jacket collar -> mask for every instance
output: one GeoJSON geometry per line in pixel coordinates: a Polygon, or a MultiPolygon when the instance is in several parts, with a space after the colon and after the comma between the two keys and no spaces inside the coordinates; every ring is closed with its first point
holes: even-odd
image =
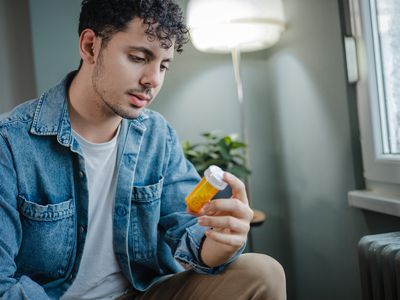
{"type": "MultiPolygon", "coordinates": [[[[66,76],[61,82],[46,92],[39,98],[33,118],[33,122],[30,131],[32,134],[39,135],[57,135],[57,139],[59,143],[65,146],[71,145],[71,128],[68,107],[68,90],[71,83],[77,72],[78,71],[73,71],[66,76]]],[[[136,125],[141,126],[143,121],[148,118],[148,116],[145,109],[139,116],[139,117],[133,120],[128,120],[124,119],[122,123],[132,122],[136,125]]]]}
{"type": "Polygon", "coordinates": [[[33,117],[33,121],[30,132],[36,135],[57,135],[58,141],[65,146],[69,145],[71,136],[71,128],[69,119],[67,93],[69,86],[76,73],[76,71],[70,73],[58,84],[49,90],[42,94],[37,103],[36,109],[33,117]]]}

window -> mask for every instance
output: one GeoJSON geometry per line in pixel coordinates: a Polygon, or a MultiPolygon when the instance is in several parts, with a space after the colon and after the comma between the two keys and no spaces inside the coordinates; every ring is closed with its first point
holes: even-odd
{"type": "Polygon", "coordinates": [[[399,1],[387,0],[371,1],[371,11],[373,34],[374,49],[376,65],[376,69],[378,88],[378,95],[380,106],[380,115],[382,136],[383,154],[400,154],[400,88],[400,58],[398,52],[400,44],[400,5],[399,1]]]}
{"type": "Polygon", "coordinates": [[[399,52],[400,46],[400,0],[351,0],[350,4],[352,20],[352,30],[357,42],[359,70],[360,78],[357,84],[357,102],[359,113],[364,169],[364,176],[366,180],[367,191],[361,192],[357,191],[349,193],[349,200],[351,205],[383,212],[400,216],[400,56],[399,52]]]}

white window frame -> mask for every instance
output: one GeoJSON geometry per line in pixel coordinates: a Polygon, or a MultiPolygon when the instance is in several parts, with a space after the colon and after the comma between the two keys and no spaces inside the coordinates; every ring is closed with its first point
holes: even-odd
{"type": "MultiPolygon", "coordinates": [[[[380,114],[379,99],[382,95],[383,87],[380,87],[382,72],[376,72],[377,69],[381,70],[380,58],[375,51],[372,36],[374,32],[371,28],[376,28],[377,24],[372,20],[371,15],[370,0],[349,0],[350,8],[352,32],[356,40],[357,48],[359,81],[356,83],[358,112],[361,137],[361,141],[364,169],[364,176],[366,183],[366,190],[362,191],[353,191],[349,192],[349,204],[352,206],[371,210],[397,216],[400,216],[400,155],[383,154],[384,144],[381,127],[386,125],[380,120],[380,114]]],[[[376,33],[375,29],[375,38],[377,38],[376,33]]]]}

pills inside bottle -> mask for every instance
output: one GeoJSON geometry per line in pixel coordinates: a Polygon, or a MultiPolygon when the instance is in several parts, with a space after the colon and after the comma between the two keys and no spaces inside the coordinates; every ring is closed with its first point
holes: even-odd
{"type": "Polygon", "coordinates": [[[227,187],[227,183],[223,181],[223,170],[217,166],[211,165],[204,171],[204,176],[201,180],[187,197],[185,201],[189,209],[194,212],[199,212],[203,206],[207,203],[216,195],[218,191],[223,190],[227,187]]]}

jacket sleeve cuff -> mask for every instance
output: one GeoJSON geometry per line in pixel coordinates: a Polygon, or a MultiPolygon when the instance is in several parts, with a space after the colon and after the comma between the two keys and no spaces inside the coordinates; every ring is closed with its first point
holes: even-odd
{"type": "Polygon", "coordinates": [[[36,283],[26,276],[22,276],[16,284],[15,284],[0,297],[0,299],[5,300],[17,300],[21,299],[28,300],[40,299],[47,300],[51,300],[46,294],[44,290],[40,285],[36,283]]]}
{"type": "Polygon", "coordinates": [[[217,274],[222,272],[227,266],[233,262],[238,258],[245,248],[246,244],[245,244],[225,263],[215,267],[211,268],[205,265],[202,261],[200,257],[200,253],[202,242],[205,236],[206,228],[197,224],[187,228],[186,232],[181,241],[175,253],[175,258],[180,261],[191,266],[193,270],[199,273],[206,274],[217,274]]]}

